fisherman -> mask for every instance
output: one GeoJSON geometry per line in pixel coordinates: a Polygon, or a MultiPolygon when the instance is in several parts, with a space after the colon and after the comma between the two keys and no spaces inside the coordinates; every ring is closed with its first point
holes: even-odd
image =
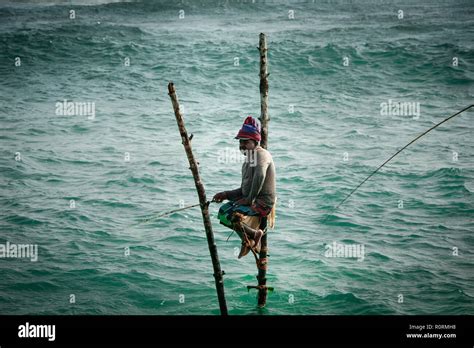
{"type": "Polygon", "coordinates": [[[275,173],[275,166],[270,152],[260,146],[261,137],[259,125],[254,117],[248,116],[235,139],[239,139],[239,149],[247,157],[242,166],[242,179],[241,186],[237,189],[216,193],[213,200],[219,203],[225,200],[230,200],[220,208],[218,216],[221,223],[237,232],[242,241],[242,245],[238,259],[246,255],[252,250],[256,253],[260,252],[260,242],[262,237],[267,230],[267,225],[272,228],[274,224],[276,196],[275,173]]]}

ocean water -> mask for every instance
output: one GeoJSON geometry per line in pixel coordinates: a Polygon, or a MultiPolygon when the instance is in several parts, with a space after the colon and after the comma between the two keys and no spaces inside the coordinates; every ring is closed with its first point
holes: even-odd
{"type": "Polygon", "coordinates": [[[212,269],[199,208],[189,209],[146,224],[136,223],[154,214],[197,202],[197,197],[167,91],[167,82],[174,81],[182,106],[188,131],[194,134],[193,145],[208,196],[240,186],[240,157],[227,156],[238,148],[234,137],[246,115],[260,116],[258,34],[266,32],[269,49],[269,148],[276,164],[278,201],[276,229],[269,232],[270,259],[267,283],[275,288],[263,310],[256,308],[256,293],[245,289],[247,285],[256,285],[256,267],[251,255],[240,260],[234,255],[240,241],[216,221],[217,204],[211,205],[213,226],[224,277],[228,312],[235,315],[384,314],[472,314],[474,310],[474,162],[473,111],[469,111],[440,126],[404,151],[372,178],[333,214],[332,209],[384,160],[423,131],[474,101],[474,4],[470,1],[338,1],[183,1],[170,4],[163,1],[121,2],[93,1],[0,3],[0,243],[38,244],[38,260],[0,257],[0,314],[219,314],[212,269]],[[56,103],[64,100],[95,103],[95,117],[56,114],[56,103]],[[335,244],[364,247],[363,258],[327,257],[328,246],[335,244]],[[403,115],[382,113],[382,103],[412,102],[420,108],[403,115]]]}

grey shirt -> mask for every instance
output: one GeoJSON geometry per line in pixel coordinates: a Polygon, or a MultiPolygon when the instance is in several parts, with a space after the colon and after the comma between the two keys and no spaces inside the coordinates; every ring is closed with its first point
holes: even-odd
{"type": "Polygon", "coordinates": [[[242,166],[242,180],[240,188],[226,192],[228,199],[234,201],[245,197],[251,204],[263,205],[270,209],[275,204],[276,190],[275,168],[271,153],[259,146],[257,146],[254,151],[250,152],[242,166]]]}

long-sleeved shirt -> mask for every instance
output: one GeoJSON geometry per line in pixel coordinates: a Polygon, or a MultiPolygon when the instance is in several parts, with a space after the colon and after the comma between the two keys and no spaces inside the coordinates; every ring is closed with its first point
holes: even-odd
{"type": "Polygon", "coordinates": [[[234,201],[245,197],[256,210],[264,216],[268,214],[274,205],[276,196],[276,185],[275,168],[271,153],[259,146],[254,150],[249,152],[245,161],[242,166],[242,180],[240,188],[226,192],[227,199],[234,201]]]}

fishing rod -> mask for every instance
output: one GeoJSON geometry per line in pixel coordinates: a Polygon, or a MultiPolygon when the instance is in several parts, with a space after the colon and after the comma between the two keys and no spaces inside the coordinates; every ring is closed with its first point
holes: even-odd
{"type": "MultiPolygon", "coordinates": [[[[161,218],[167,216],[176,212],[182,211],[188,209],[199,206],[201,204],[199,203],[190,205],[180,208],[161,213],[152,216],[137,223],[136,225],[137,225],[150,222],[161,218]]],[[[206,204],[208,205],[211,203],[216,202],[213,200],[211,201],[207,201],[206,204]]]]}
{"type": "MultiPolygon", "coordinates": [[[[134,226],[135,226],[153,221],[177,212],[196,207],[200,205],[200,203],[197,203],[180,208],[169,211],[152,216],[135,224],[134,226]]],[[[207,201],[206,205],[208,205],[217,201],[213,200],[211,201],[207,201]]],[[[235,231],[232,231],[227,238],[226,242],[227,242],[233,233],[235,231]]]]}
{"type": "Polygon", "coordinates": [[[438,123],[419,135],[399,150],[384,162],[368,176],[351,191],[326,217],[324,221],[331,215],[345,202],[367,181],[376,173],[390,161],[401,152],[409,146],[428,133],[449,120],[457,116],[471,108],[474,107],[474,104],[468,106],[438,123]]]}

